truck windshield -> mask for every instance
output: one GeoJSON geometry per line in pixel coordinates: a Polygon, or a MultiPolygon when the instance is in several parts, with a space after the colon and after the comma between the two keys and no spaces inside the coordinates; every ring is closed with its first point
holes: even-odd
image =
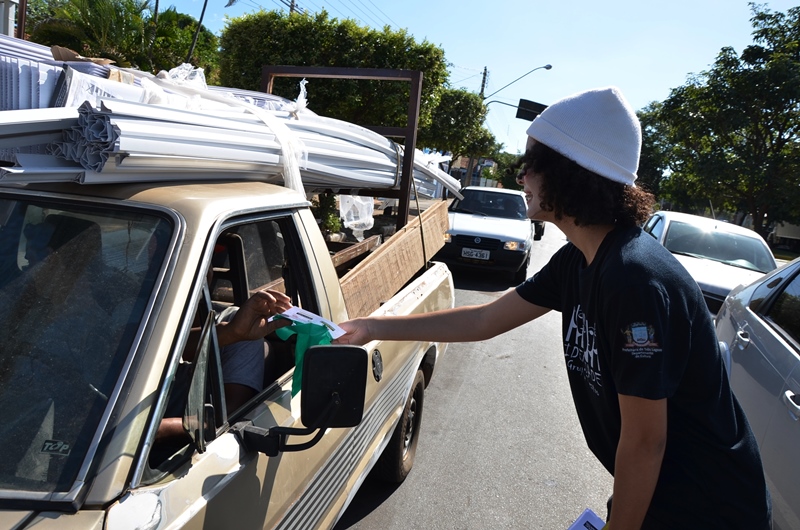
{"type": "Polygon", "coordinates": [[[171,222],[153,213],[66,206],[62,203],[0,199],[0,446],[5,451],[0,462],[0,490],[50,493],[72,491],[87,456],[104,412],[135,339],[165,257],[172,229],[171,222]]]}

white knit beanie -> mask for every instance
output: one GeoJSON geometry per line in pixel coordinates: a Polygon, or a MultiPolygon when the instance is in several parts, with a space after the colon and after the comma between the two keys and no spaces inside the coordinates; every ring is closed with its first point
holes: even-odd
{"type": "Polygon", "coordinates": [[[633,186],[636,179],[642,140],[639,120],[619,89],[613,86],[585,91],[562,99],[546,108],[532,123],[526,132],[529,136],[591,171],[616,182],[633,186]]]}

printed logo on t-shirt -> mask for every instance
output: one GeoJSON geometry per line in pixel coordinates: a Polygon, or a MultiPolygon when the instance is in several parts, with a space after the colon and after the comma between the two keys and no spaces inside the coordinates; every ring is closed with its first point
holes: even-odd
{"type": "Polygon", "coordinates": [[[651,358],[654,354],[662,351],[660,345],[655,339],[655,329],[652,325],[642,322],[637,322],[630,325],[622,331],[626,341],[623,345],[622,351],[630,354],[636,358],[651,358]]]}
{"type": "Polygon", "coordinates": [[[580,374],[586,382],[588,387],[595,395],[599,395],[602,387],[601,372],[596,344],[595,326],[587,320],[586,316],[578,304],[573,310],[570,322],[565,335],[564,349],[568,370],[580,374]]]}

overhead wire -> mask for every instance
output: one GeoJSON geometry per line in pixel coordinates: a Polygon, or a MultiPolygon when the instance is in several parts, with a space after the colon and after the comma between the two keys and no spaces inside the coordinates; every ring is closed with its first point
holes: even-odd
{"type": "Polygon", "coordinates": [[[370,0],[366,0],[371,4],[382,14],[398,29],[400,29],[400,25],[395,22],[387,15],[376,5],[370,0]]]}
{"type": "MultiPolygon", "coordinates": [[[[348,18],[347,16],[329,2],[328,7],[329,7],[338,13],[344,18],[348,18]]],[[[323,7],[324,9],[324,6],[323,7]]]]}
{"type": "Polygon", "coordinates": [[[390,26],[392,25],[381,20],[376,14],[377,20],[371,15],[375,15],[374,11],[372,10],[360,0],[355,0],[360,4],[369,12],[370,18],[376,21],[379,25],[374,29],[381,29],[386,26],[390,26]]]}
{"type": "MultiPolygon", "coordinates": [[[[359,14],[360,12],[359,19],[365,26],[370,26],[371,24],[366,23],[366,22],[363,16],[367,14],[355,4],[352,0],[346,0],[350,3],[349,4],[353,6],[354,7],[349,9],[355,14],[358,10],[359,14]]],[[[374,18],[373,21],[374,23],[374,18]]]]}
{"type": "MultiPolygon", "coordinates": [[[[310,0],[305,0],[305,2],[312,5],[316,10],[316,12],[319,12],[325,9],[322,7],[310,0]]],[[[305,11],[308,12],[308,10],[305,11]]]]}

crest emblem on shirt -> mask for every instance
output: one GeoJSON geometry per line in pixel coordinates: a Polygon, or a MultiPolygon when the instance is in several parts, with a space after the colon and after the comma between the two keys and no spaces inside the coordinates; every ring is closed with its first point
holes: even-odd
{"type": "Polygon", "coordinates": [[[659,345],[655,340],[655,330],[653,326],[642,322],[630,324],[623,332],[628,342],[624,346],[628,348],[645,347],[653,347],[657,348],[659,345]]]}

